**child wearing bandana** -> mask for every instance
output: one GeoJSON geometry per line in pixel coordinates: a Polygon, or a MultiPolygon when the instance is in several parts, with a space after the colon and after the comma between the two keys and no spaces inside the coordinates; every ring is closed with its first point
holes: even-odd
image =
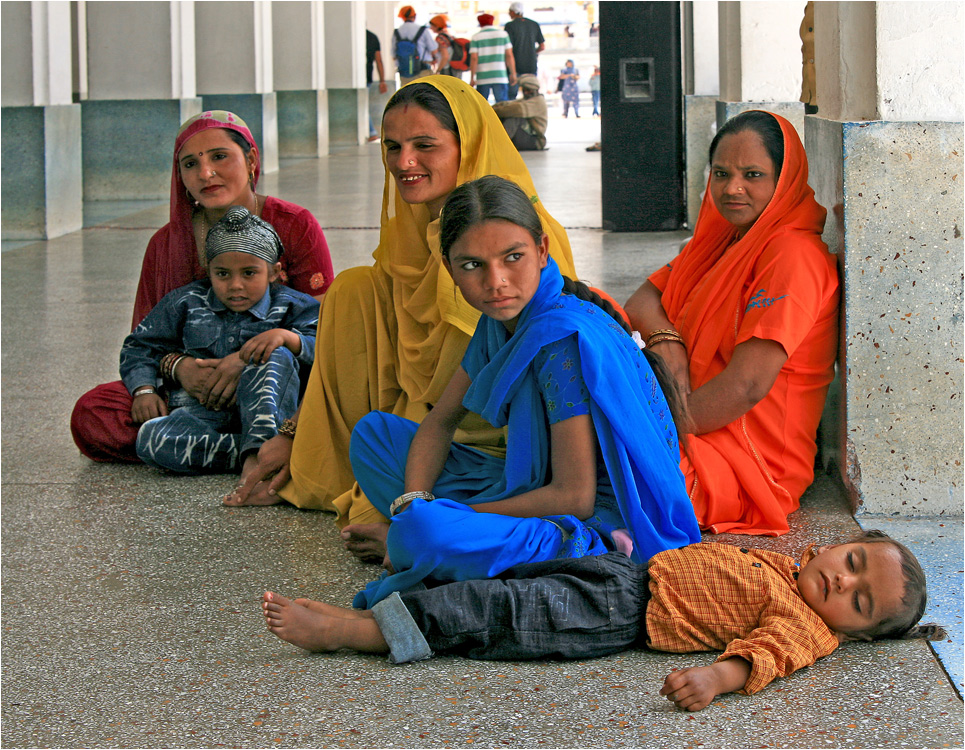
{"type": "Polygon", "coordinates": [[[140,424],[136,446],[138,457],[150,466],[186,474],[242,472],[242,477],[263,442],[286,429],[284,423],[296,410],[301,384],[300,367],[307,373],[313,361],[319,304],[313,297],[272,282],[279,278],[282,243],[272,226],[239,205],[231,207],[206,237],[207,279],[195,281],[166,295],[125,340],[120,355],[120,376],[133,398],[132,419],[140,424]],[[196,358],[201,367],[208,358],[236,357],[242,374],[228,408],[212,412],[178,386],[173,374],[184,357],[196,358]]]}

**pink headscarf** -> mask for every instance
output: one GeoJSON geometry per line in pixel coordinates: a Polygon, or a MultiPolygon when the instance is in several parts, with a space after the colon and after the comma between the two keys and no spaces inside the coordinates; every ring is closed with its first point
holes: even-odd
{"type": "MultiPolygon", "coordinates": [[[[178,132],[173,152],[169,222],[152,239],[144,259],[134,307],[132,328],[138,324],[164,294],[206,275],[198,257],[192,220],[195,209],[194,201],[189,198],[180,174],[178,155],[185,143],[195,134],[211,128],[219,128],[236,131],[252,146],[256,148],[255,140],[244,121],[233,113],[222,110],[205,111],[185,121],[178,132]]],[[[260,175],[260,163],[255,164],[252,183],[256,186],[260,175]]]]}
{"type": "MultiPolygon", "coordinates": [[[[188,199],[186,189],[180,176],[178,154],[186,142],[198,133],[211,128],[221,128],[239,132],[252,147],[257,148],[255,141],[245,122],[236,114],[223,110],[209,110],[190,118],[183,123],[177,135],[174,149],[172,171],[170,211],[170,223],[174,226],[184,230],[189,238],[192,252],[194,248],[194,232],[191,220],[194,212],[194,203],[188,199]]],[[[260,162],[255,166],[253,183],[256,187],[260,174],[260,162]]]]}

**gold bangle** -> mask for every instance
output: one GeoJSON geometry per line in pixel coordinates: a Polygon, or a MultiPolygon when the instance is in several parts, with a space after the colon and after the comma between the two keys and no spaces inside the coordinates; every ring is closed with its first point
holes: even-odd
{"type": "Polygon", "coordinates": [[[277,434],[285,436],[294,439],[296,433],[297,423],[291,419],[285,419],[277,430],[277,434]]]}
{"type": "Polygon", "coordinates": [[[658,344],[668,342],[677,343],[687,348],[682,338],[667,336],[660,336],[648,339],[646,343],[647,347],[652,347],[658,344]]]}
{"type": "Polygon", "coordinates": [[[651,331],[647,338],[648,340],[653,337],[660,335],[665,335],[682,338],[681,334],[674,329],[656,329],[651,331]]]}

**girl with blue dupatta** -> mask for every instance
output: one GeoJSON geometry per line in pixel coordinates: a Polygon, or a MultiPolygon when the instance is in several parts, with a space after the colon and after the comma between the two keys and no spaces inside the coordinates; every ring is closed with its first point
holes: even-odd
{"type": "Polygon", "coordinates": [[[349,454],[357,481],[374,506],[391,519],[387,542],[386,573],[355,596],[354,606],[368,609],[391,593],[429,582],[490,578],[519,563],[602,554],[617,548],[642,563],[658,552],[699,541],[700,534],[679,467],[678,438],[673,413],[657,375],[664,375],[659,357],[649,358],[634,342],[622,320],[602,308],[606,304],[584,286],[564,278],[548,252],[548,240],[529,198],[518,186],[494,175],[460,185],[449,197],[441,213],[440,242],[444,265],[466,301],[483,314],[459,369],[421,425],[384,412],[371,412],[354,427],[349,454]],[[509,426],[505,461],[453,442],[455,429],[468,412],[475,412],[495,426],[509,426]]]}

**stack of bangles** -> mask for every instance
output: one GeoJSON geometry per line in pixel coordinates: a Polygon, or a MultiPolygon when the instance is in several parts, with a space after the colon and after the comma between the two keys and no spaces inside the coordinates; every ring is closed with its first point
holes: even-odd
{"type": "Polygon", "coordinates": [[[657,344],[667,342],[676,342],[686,347],[684,340],[680,333],[673,329],[655,329],[646,337],[646,346],[651,347],[657,344]]]}
{"type": "Polygon", "coordinates": [[[294,420],[289,418],[284,420],[278,429],[277,434],[287,437],[293,440],[295,437],[297,424],[294,420]]]}
{"type": "Polygon", "coordinates": [[[176,381],[175,372],[176,368],[181,361],[190,355],[179,352],[172,352],[165,355],[162,359],[160,365],[160,373],[163,378],[168,381],[176,381]]]}
{"type": "Polygon", "coordinates": [[[400,512],[407,504],[416,499],[423,499],[430,502],[436,498],[432,493],[424,491],[411,491],[403,494],[396,498],[390,505],[390,515],[393,516],[400,512]]]}

